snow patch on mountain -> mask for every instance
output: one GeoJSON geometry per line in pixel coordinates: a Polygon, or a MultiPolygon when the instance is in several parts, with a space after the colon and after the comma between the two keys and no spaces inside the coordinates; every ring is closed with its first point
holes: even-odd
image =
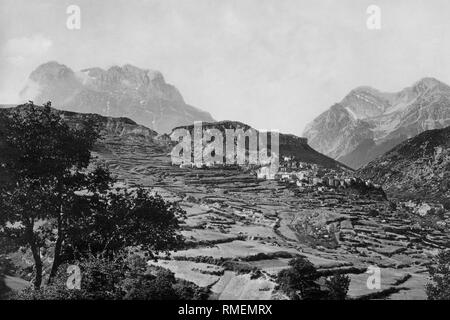
{"type": "Polygon", "coordinates": [[[353,119],[357,120],[358,118],[358,117],[355,112],[352,111],[349,107],[345,107],[345,108],[353,118],[353,119]]]}

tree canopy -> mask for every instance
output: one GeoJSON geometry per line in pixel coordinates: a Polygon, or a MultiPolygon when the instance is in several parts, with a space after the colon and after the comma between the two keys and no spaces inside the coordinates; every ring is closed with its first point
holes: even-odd
{"type": "Polygon", "coordinates": [[[12,110],[9,114],[1,119],[4,125],[0,132],[0,146],[1,150],[0,169],[7,177],[0,186],[0,238],[12,239],[17,243],[27,247],[31,250],[35,265],[34,288],[40,288],[44,272],[42,258],[44,251],[51,251],[52,265],[48,276],[49,284],[56,275],[60,265],[68,260],[103,252],[113,256],[126,247],[134,247],[151,254],[157,251],[165,251],[176,248],[183,240],[178,233],[178,220],[185,213],[174,203],[166,202],[160,197],[138,187],[134,190],[118,189],[113,188],[115,180],[107,168],[96,166],[92,170],[91,150],[100,136],[94,123],[86,121],[75,128],[69,126],[58,111],[51,108],[50,102],[41,107],[30,102],[12,110]]]}

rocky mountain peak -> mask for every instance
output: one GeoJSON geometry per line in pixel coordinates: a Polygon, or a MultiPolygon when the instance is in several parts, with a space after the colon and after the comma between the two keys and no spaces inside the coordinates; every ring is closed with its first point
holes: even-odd
{"type": "Polygon", "coordinates": [[[105,70],[97,67],[95,68],[82,69],[80,73],[80,78],[85,81],[90,81],[91,83],[95,83],[100,86],[110,86],[139,89],[148,89],[155,86],[160,87],[167,85],[161,72],[147,69],[141,69],[129,64],[122,66],[113,66],[105,70]]]}
{"type": "Polygon", "coordinates": [[[389,107],[389,103],[386,95],[375,89],[367,86],[362,86],[353,90],[340,102],[355,119],[363,119],[372,117],[377,116],[381,114],[389,107]]]}
{"type": "Polygon", "coordinates": [[[360,86],[350,91],[349,95],[356,94],[364,94],[377,95],[381,95],[381,92],[378,90],[372,87],[368,86],[360,86]]]}
{"type": "Polygon", "coordinates": [[[30,74],[30,79],[37,82],[48,82],[66,80],[72,80],[75,76],[74,72],[64,64],[61,64],[55,61],[51,61],[41,65],[30,74]]]}
{"type": "Polygon", "coordinates": [[[387,93],[365,86],[354,89],[339,103],[340,109],[334,105],[320,115],[310,124],[306,128],[304,134],[309,140],[312,147],[352,167],[357,168],[381,155],[399,143],[426,130],[447,127],[450,123],[450,87],[434,78],[428,77],[420,80],[398,92],[387,93]]]}
{"type": "Polygon", "coordinates": [[[430,89],[436,86],[444,84],[435,78],[431,77],[425,77],[414,83],[413,87],[416,88],[425,88],[430,89]]]}
{"type": "Polygon", "coordinates": [[[414,84],[411,88],[411,89],[414,93],[415,94],[420,97],[432,95],[437,93],[438,94],[450,94],[450,87],[446,84],[434,78],[428,77],[429,78],[424,78],[415,83],[414,84]]]}
{"type": "Polygon", "coordinates": [[[175,126],[191,124],[195,121],[214,121],[210,114],[186,104],[181,94],[173,85],[166,83],[162,73],[154,70],[144,69],[128,64],[121,66],[112,66],[106,70],[96,67],[85,69],[75,72],[65,65],[52,61],[40,66],[30,74],[29,80],[20,95],[24,101],[32,100],[41,105],[50,100],[55,107],[70,111],[89,113],[97,113],[102,115],[118,117],[128,117],[160,133],[170,132],[175,126]]]}

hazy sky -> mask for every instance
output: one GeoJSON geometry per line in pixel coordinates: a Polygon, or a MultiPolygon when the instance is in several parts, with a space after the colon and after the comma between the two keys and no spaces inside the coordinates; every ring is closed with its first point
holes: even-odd
{"type": "Polygon", "coordinates": [[[40,64],[53,59],[76,70],[96,66],[106,68],[112,65],[130,63],[143,68],[161,70],[167,82],[175,85],[188,103],[210,112],[216,120],[239,120],[261,129],[278,129],[283,132],[301,134],[306,123],[340,100],[353,88],[362,85],[369,85],[385,91],[397,91],[426,76],[432,76],[450,84],[450,0],[389,0],[385,1],[345,0],[136,0],[38,0],[0,0],[0,103],[14,103],[30,72],[40,64]],[[73,4],[81,7],[81,30],[69,30],[66,26],[66,8],[73,4]],[[381,8],[381,30],[370,30],[366,27],[367,7],[374,4],[381,8]]]}

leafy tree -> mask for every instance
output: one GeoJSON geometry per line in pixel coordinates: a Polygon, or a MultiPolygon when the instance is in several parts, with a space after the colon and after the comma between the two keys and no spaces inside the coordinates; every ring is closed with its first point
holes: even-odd
{"type": "Polygon", "coordinates": [[[97,168],[91,172],[87,170],[91,157],[90,152],[98,136],[95,126],[88,122],[75,130],[70,128],[55,110],[51,109],[49,103],[43,107],[36,107],[31,102],[15,110],[7,120],[6,129],[1,133],[5,140],[6,157],[2,157],[2,166],[8,174],[7,182],[0,186],[0,233],[30,248],[35,262],[34,288],[39,289],[42,283],[43,267],[41,256],[43,250],[52,249],[53,262],[49,276],[49,285],[56,276],[59,266],[64,262],[85,257],[89,254],[105,253],[112,260],[123,248],[131,246],[151,254],[157,251],[166,251],[177,248],[183,239],[177,232],[179,219],[184,213],[177,204],[166,202],[159,196],[153,195],[141,188],[129,191],[111,188],[114,181],[107,169],[97,168]]]}
{"type": "Polygon", "coordinates": [[[7,117],[4,128],[1,134],[4,139],[3,143],[2,171],[7,173],[7,178],[1,186],[0,195],[0,203],[2,231],[30,247],[35,263],[35,275],[34,284],[36,288],[40,287],[42,280],[42,272],[41,249],[45,246],[47,241],[55,238],[54,259],[51,276],[55,275],[57,267],[60,262],[60,253],[64,237],[63,230],[67,209],[76,195],[76,191],[84,189],[87,182],[83,170],[88,166],[90,159],[90,150],[98,136],[92,125],[87,123],[85,127],[77,130],[71,129],[55,111],[51,108],[49,103],[42,107],[38,107],[31,102],[19,107],[7,117]],[[50,221],[53,228],[42,228],[41,221],[50,221]]]}
{"type": "Polygon", "coordinates": [[[326,280],[326,286],[329,292],[328,293],[328,298],[332,300],[345,300],[346,298],[350,283],[350,278],[346,275],[335,275],[326,280]]]}
{"type": "Polygon", "coordinates": [[[319,298],[320,288],[316,281],[318,280],[320,276],[313,264],[303,257],[297,257],[289,261],[290,268],[280,271],[278,275],[277,281],[282,291],[289,295],[291,299],[299,300],[300,299],[304,300],[315,299],[319,298]]]}
{"type": "Polygon", "coordinates": [[[345,275],[337,275],[324,279],[316,269],[314,265],[304,257],[300,256],[290,260],[289,264],[290,268],[280,271],[277,278],[277,282],[280,290],[287,294],[292,300],[318,300],[323,299],[342,300],[346,299],[350,282],[350,278],[345,275]],[[318,284],[322,281],[322,286],[318,284]]]}
{"type": "Polygon", "coordinates": [[[431,283],[427,284],[426,289],[427,295],[429,300],[450,300],[450,250],[443,250],[439,252],[436,258],[436,265],[431,265],[428,269],[431,283]]]}
{"type": "Polygon", "coordinates": [[[2,216],[13,224],[4,224],[2,230],[3,237],[13,240],[18,244],[29,246],[31,250],[35,264],[35,277],[34,281],[35,287],[39,287],[41,283],[42,279],[43,264],[41,258],[41,248],[45,245],[44,236],[45,231],[42,226],[36,226],[37,221],[45,217],[47,213],[45,203],[45,193],[35,185],[27,183],[18,183],[12,192],[0,192],[0,210],[2,216]]]}
{"type": "Polygon", "coordinates": [[[96,254],[100,252],[113,255],[127,247],[134,247],[144,252],[148,255],[152,255],[157,252],[177,249],[183,244],[183,237],[177,233],[180,218],[184,217],[185,212],[176,203],[166,202],[160,195],[151,195],[149,191],[141,188],[132,190],[116,189],[106,193],[95,193],[91,196],[79,197],[73,207],[67,221],[65,254],[68,259],[78,258],[84,254],[89,253],[96,254]]]}

